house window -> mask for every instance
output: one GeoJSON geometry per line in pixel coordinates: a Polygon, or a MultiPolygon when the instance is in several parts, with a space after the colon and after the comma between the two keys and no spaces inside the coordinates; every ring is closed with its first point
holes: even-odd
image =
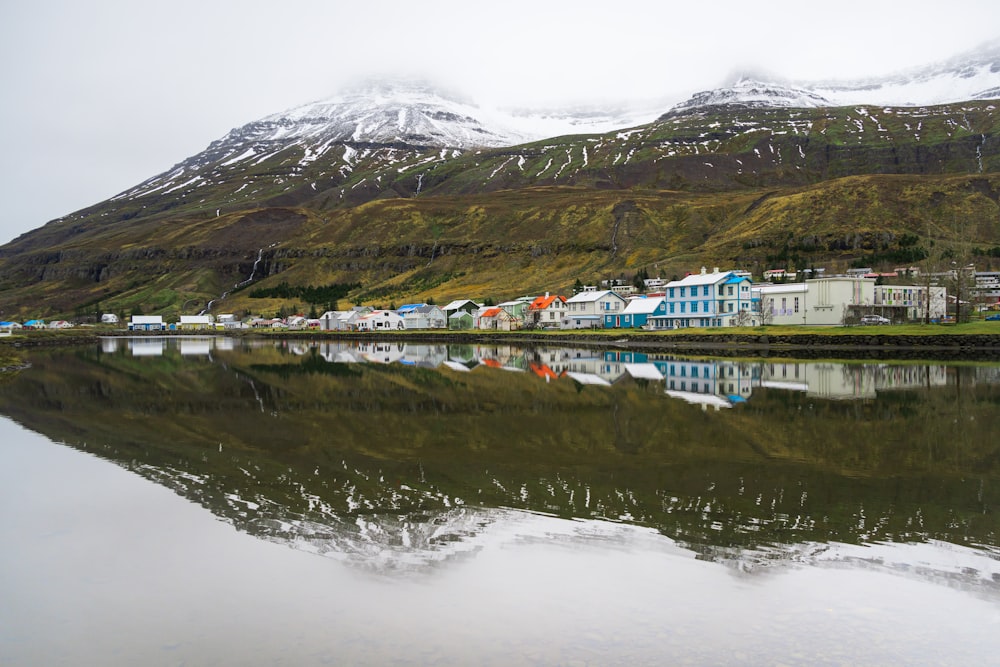
{"type": "Polygon", "coordinates": [[[685,313],[685,302],[680,302],[680,313],[685,313]]]}
{"type": "Polygon", "coordinates": [[[703,292],[702,296],[708,296],[709,294],[709,287],[710,286],[707,285],[703,286],[703,292]]]}
{"type": "Polygon", "coordinates": [[[727,311],[731,313],[734,312],[734,304],[730,302],[731,303],[727,303],[727,311]]]}
{"type": "Polygon", "coordinates": [[[793,302],[794,312],[798,314],[799,310],[800,301],[799,297],[795,297],[793,302]]]}
{"type": "Polygon", "coordinates": [[[703,301],[703,311],[706,312],[710,312],[710,303],[709,301],[705,301],[704,303],[703,301]]]}
{"type": "Polygon", "coordinates": [[[685,287],[681,287],[680,290],[680,297],[685,297],[685,287]]]}
{"type": "Polygon", "coordinates": [[[698,302],[692,302],[691,305],[691,313],[698,312],[698,302]]]}
{"type": "Polygon", "coordinates": [[[675,297],[675,292],[674,288],[668,288],[669,297],[671,298],[671,299],[675,297]]]}
{"type": "Polygon", "coordinates": [[[728,294],[729,296],[733,296],[734,294],[734,288],[731,284],[729,287],[728,285],[728,294]]]}

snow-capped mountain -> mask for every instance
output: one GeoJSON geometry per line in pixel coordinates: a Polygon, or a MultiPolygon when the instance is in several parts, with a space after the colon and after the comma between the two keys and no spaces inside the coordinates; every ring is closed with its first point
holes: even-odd
{"type": "Polygon", "coordinates": [[[925,106],[975,100],[1000,98],[1000,40],[982,46],[972,51],[938,63],[911,69],[890,76],[852,81],[812,83],[809,87],[812,91],[829,99],[836,105],[871,104],[905,106],[925,106]]]}
{"type": "Polygon", "coordinates": [[[586,108],[563,110],[525,110],[509,111],[486,108],[439,89],[426,82],[381,79],[370,81],[331,97],[266,117],[233,130],[213,145],[225,145],[281,142],[285,144],[299,143],[316,146],[331,143],[398,144],[466,150],[474,148],[509,146],[563,134],[595,133],[613,130],[638,122],[649,122],[656,113],[586,108]]]}
{"type": "Polygon", "coordinates": [[[928,106],[968,101],[1000,98],[1000,40],[945,61],[883,77],[857,80],[813,82],[786,82],[779,79],[765,81],[758,77],[740,77],[734,83],[715,89],[699,92],[671,108],[667,115],[675,115],[706,107],[717,106],[744,108],[817,107],[864,105],[907,106],[928,106]]]}
{"type": "Polygon", "coordinates": [[[275,114],[232,130],[220,143],[275,142],[293,143],[297,140],[313,144],[344,142],[444,147],[461,149],[501,146],[519,143],[531,138],[518,130],[506,126],[502,119],[482,108],[436,89],[422,82],[380,80],[369,82],[338,95],[275,114]]]}

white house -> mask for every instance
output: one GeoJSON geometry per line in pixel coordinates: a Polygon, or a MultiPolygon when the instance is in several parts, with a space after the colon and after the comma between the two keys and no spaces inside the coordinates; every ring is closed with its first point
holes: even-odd
{"type": "Polygon", "coordinates": [[[357,331],[402,331],[405,327],[403,318],[394,311],[384,310],[375,310],[371,312],[363,315],[354,323],[357,331]]]}
{"type": "Polygon", "coordinates": [[[319,327],[322,330],[339,331],[347,331],[355,329],[357,321],[364,315],[372,311],[371,307],[365,307],[357,306],[347,311],[326,311],[319,319],[319,327]]]}
{"type": "Polygon", "coordinates": [[[185,330],[193,330],[208,329],[213,327],[213,319],[211,315],[181,315],[178,328],[185,330]]]}
{"type": "Polygon", "coordinates": [[[604,327],[605,316],[612,316],[620,314],[625,309],[627,302],[622,296],[610,290],[603,291],[587,291],[581,292],[566,300],[566,308],[562,323],[562,329],[600,328],[604,327]]]}
{"type": "Polygon", "coordinates": [[[421,304],[395,311],[403,318],[405,329],[443,329],[447,328],[448,319],[443,310],[439,307],[435,305],[425,304],[421,304]]]}
{"type": "Polygon", "coordinates": [[[561,326],[563,316],[566,311],[566,298],[559,295],[551,295],[545,292],[545,295],[537,297],[529,304],[526,312],[525,325],[539,327],[557,327],[561,326]]]}
{"type": "Polygon", "coordinates": [[[514,319],[509,312],[499,306],[494,307],[486,307],[480,310],[476,316],[476,328],[483,330],[497,330],[510,331],[514,326],[514,319]]]}
{"type": "Polygon", "coordinates": [[[167,328],[163,320],[162,316],[156,315],[132,315],[128,325],[128,330],[133,331],[161,331],[167,328]]]}
{"type": "Polygon", "coordinates": [[[119,319],[117,315],[112,313],[105,313],[101,315],[101,324],[119,324],[119,319]]]}

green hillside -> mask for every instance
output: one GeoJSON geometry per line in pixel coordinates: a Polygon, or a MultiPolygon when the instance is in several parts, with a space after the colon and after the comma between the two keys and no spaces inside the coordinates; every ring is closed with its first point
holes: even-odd
{"type": "Polygon", "coordinates": [[[971,102],[941,107],[736,110],[719,108],[659,119],[649,125],[604,135],[562,137],[509,148],[462,153],[403,146],[346,147],[326,159],[308,160],[289,147],[247,168],[230,165],[208,151],[124,194],[48,224],[0,248],[0,307],[7,316],[81,316],[103,311],[175,314],[199,310],[215,299],[212,311],[270,313],[281,308],[309,309],[300,299],[252,298],[251,293],[283,283],[300,286],[355,285],[344,299],[352,303],[387,304],[432,298],[440,302],[456,297],[502,298],[536,292],[567,290],[574,282],[632,275],[640,269],[666,278],[707,265],[760,271],[772,267],[845,269],[853,264],[881,268],[973,258],[985,269],[1000,256],[1000,142],[994,103],[971,102]],[[231,290],[254,275],[251,285],[231,290]]]}

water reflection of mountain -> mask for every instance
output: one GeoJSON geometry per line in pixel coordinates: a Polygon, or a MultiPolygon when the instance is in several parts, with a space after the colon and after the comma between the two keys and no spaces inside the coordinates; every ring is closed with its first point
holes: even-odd
{"type": "Polygon", "coordinates": [[[116,462],[177,491],[252,534],[381,569],[420,567],[475,550],[478,538],[515,510],[648,525],[707,558],[745,570],[818,558],[824,546],[938,540],[973,550],[987,582],[995,580],[1000,496],[1000,446],[992,436],[999,393],[995,369],[982,367],[740,363],[582,349],[461,346],[259,344],[183,345],[184,341],[159,340],[159,355],[138,354],[127,339],[92,350],[31,351],[33,366],[0,388],[0,410],[33,430],[116,462]],[[737,410],[708,411],[670,398],[672,391],[729,401],[737,410]],[[878,400],[832,400],[854,387],[878,400]]]}

